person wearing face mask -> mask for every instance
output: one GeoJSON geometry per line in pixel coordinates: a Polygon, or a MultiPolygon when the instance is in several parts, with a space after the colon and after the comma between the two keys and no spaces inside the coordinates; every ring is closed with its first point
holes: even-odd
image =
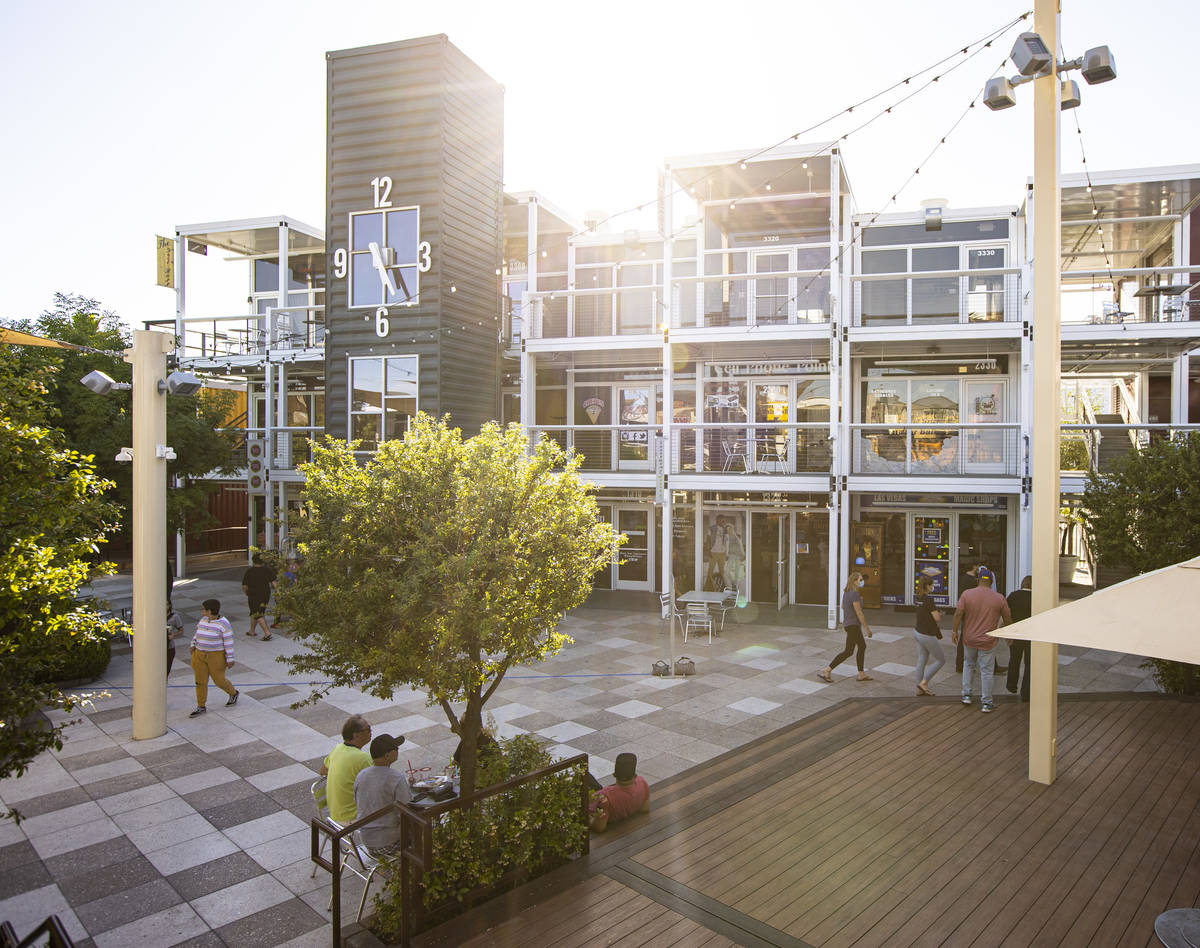
{"type": "Polygon", "coordinates": [[[860,591],[865,584],[865,580],[860,572],[851,571],[842,598],[843,625],[846,635],[846,646],[826,668],[819,672],[818,677],[827,682],[832,682],[832,670],[857,650],[856,661],[858,672],[857,681],[869,681],[874,680],[864,672],[865,645],[864,630],[867,637],[872,637],[873,634],[865,618],[860,591]]]}

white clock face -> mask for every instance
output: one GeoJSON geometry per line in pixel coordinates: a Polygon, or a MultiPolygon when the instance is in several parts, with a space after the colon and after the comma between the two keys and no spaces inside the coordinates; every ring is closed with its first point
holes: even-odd
{"type": "Polygon", "coordinates": [[[349,248],[338,248],[334,255],[334,272],[337,277],[348,277],[349,308],[362,308],[417,305],[419,301],[419,275],[431,269],[431,244],[420,239],[420,206],[393,207],[390,198],[392,183],[390,178],[382,176],[371,180],[374,209],[350,213],[349,218],[349,248]]]}

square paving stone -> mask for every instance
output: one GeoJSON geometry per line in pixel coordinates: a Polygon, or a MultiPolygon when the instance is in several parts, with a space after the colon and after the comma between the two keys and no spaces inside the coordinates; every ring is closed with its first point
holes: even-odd
{"type": "Polygon", "coordinates": [[[169,758],[146,762],[146,766],[161,780],[165,782],[215,768],[219,765],[208,755],[189,744],[176,748],[168,748],[147,756],[152,757],[170,754],[169,758]]]}
{"type": "MultiPolygon", "coordinates": [[[[88,791],[81,787],[75,787],[57,792],[34,797],[20,802],[15,805],[22,818],[31,818],[45,814],[50,813],[86,802],[91,799],[88,791]]],[[[0,860],[0,866],[4,862],[0,860]]]]}
{"type": "Polygon", "coordinates": [[[45,864],[53,876],[61,881],[84,873],[98,871],[110,866],[128,861],[140,855],[140,851],[125,837],[119,836],[112,839],[86,846],[45,860],[45,864]]]}
{"type": "Polygon", "coordinates": [[[167,880],[184,899],[190,901],[256,876],[261,875],[264,871],[260,865],[243,852],[237,852],[168,876],[167,880]]]}
{"type": "Polygon", "coordinates": [[[161,877],[149,882],[122,890],[114,894],[76,907],[75,912],[83,926],[93,934],[104,932],[181,903],[180,895],[161,877]]]}
{"type": "Polygon", "coordinates": [[[202,811],[202,815],[219,831],[265,816],[278,812],[282,809],[278,803],[266,794],[256,791],[255,793],[216,807],[202,811]]]}
{"type": "Polygon", "coordinates": [[[258,700],[262,700],[283,695],[296,693],[298,690],[290,686],[282,685],[277,685],[264,688],[253,688],[248,686],[246,691],[247,695],[258,700]]]}
{"type": "Polygon", "coordinates": [[[145,787],[159,781],[156,775],[148,770],[139,770],[132,773],[101,780],[87,785],[85,789],[93,799],[97,800],[145,787]]]}
{"type": "Polygon", "coordinates": [[[121,746],[113,746],[61,759],[60,763],[69,773],[83,768],[112,762],[130,756],[121,746]]]}
{"type": "Polygon", "coordinates": [[[225,762],[225,766],[242,777],[247,777],[288,766],[296,762],[291,757],[273,749],[269,749],[262,753],[232,761],[225,762]]]}
{"type": "Polygon", "coordinates": [[[204,812],[261,793],[257,789],[241,778],[183,795],[183,799],[198,811],[204,812]]]}
{"type": "Polygon", "coordinates": [[[0,865],[7,869],[14,868],[39,861],[40,858],[33,846],[26,840],[22,840],[0,848],[0,865]]]}
{"type": "Polygon", "coordinates": [[[77,906],[102,899],[113,894],[160,878],[160,874],[144,856],[139,854],[133,858],[108,865],[101,871],[86,870],[66,878],[59,878],[58,886],[70,903],[77,906]]]}
{"type": "Polygon", "coordinates": [[[32,861],[21,865],[9,864],[3,861],[3,854],[0,850],[0,901],[2,901],[35,889],[41,888],[54,882],[54,878],[40,861],[32,861]]]}
{"type": "Polygon", "coordinates": [[[225,948],[225,942],[213,932],[210,931],[203,934],[179,943],[173,948],[225,948]]]}
{"type": "Polygon", "coordinates": [[[315,806],[311,791],[311,785],[313,781],[305,780],[305,781],[271,791],[269,795],[281,806],[306,819],[316,815],[315,806]]]}
{"type": "Polygon", "coordinates": [[[86,715],[87,720],[97,725],[125,719],[130,719],[132,715],[132,705],[105,710],[86,715]]]}
{"type": "Polygon", "coordinates": [[[327,925],[327,920],[298,898],[294,898],[217,929],[216,933],[229,948],[259,948],[259,946],[279,944],[327,925]]]}

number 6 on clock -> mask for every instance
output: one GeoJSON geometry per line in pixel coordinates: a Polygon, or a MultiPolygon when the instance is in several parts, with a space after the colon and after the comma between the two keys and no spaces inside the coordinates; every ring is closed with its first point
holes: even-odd
{"type": "Polygon", "coordinates": [[[388,311],[386,307],[380,306],[375,313],[375,330],[378,337],[382,338],[388,336],[390,329],[390,325],[388,317],[388,311]]]}

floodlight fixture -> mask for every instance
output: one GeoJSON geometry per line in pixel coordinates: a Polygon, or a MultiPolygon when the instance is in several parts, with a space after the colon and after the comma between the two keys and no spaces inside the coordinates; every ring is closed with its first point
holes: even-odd
{"type": "Polygon", "coordinates": [[[177,460],[177,456],[173,448],[167,445],[156,445],[155,455],[157,458],[169,461],[177,460]]]}
{"type": "Polygon", "coordinates": [[[82,384],[96,394],[103,395],[115,390],[131,390],[132,384],[118,382],[102,371],[93,370],[79,380],[82,384]]]}
{"type": "Polygon", "coordinates": [[[1108,46],[1099,46],[1086,51],[1082,58],[1081,72],[1087,84],[1099,84],[1116,78],[1115,60],[1108,46]]]}
{"type": "Polygon", "coordinates": [[[1039,34],[1032,32],[1024,32],[1018,36],[1010,53],[1010,57],[1020,75],[1027,77],[1036,75],[1053,66],[1054,59],[1053,55],[1039,34]]]}
{"type": "Polygon", "coordinates": [[[188,396],[196,394],[203,386],[203,382],[192,373],[177,370],[170,373],[164,381],[159,381],[158,390],[167,394],[188,396]]]}
{"type": "Polygon", "coordinates": [[[133,460],[133,451],[131,447],[122,447],[114,459],[118,463],[131,463],[133,460]]]}
{"type": "Polygon", "coordinates": [[[1060,94],[1060,109],[1064,111],[1078,107],[1081,103],[1081,97],[1078,83],[1073,80],[1062,80],[1060,94]]]}
{"type": "Polygon", "coordinates": [[[996,111],[1010,108],[1016,105],[1015,91],[1012,82],[1007,78],[1002,76],[990,79],[986,85],[984,95],[984,104],[990,109],[996,111]]]}

